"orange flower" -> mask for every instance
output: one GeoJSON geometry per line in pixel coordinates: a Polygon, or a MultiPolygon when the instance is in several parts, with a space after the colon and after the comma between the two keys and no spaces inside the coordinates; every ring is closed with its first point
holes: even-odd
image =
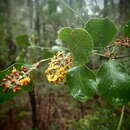
{"type": "Polygon", "coordinates": [[[6,75],[5,76],[2,80],[1,84],[0,82],[0,87],[3,87],[3,92],[7,92],[9,90],[13,90],[11,91],[15,92],[21,89],[22,89],[21,86],[25,86],[29,84],[27,83],[30,83],[30,79],[28,75],[27,67],[26,66],[22,66],[21,69],[22,70],[18,70],[14,67],[12,68],[14,69],[12,69],[10,74],[6,75]]]}
{"type": "Polygon", "coordinates": [[[28,77],[26,77],[24,78],[19,81],[21,86],[23,86],[26,85],[24,86],[28,85],[29,82],[30,84],[30,78],[28,77]]]}
{"type": "Polygon", "coordinates": [[[27,67],[23,66],[21,67],[21,71],[26,72],[27,72],[27,67]]]}
{"type": "Polygon", "coordinates": [[[17,92],[16,91],[21,89],[20,86],[17,86],[13,87],[12,91],[13,89],[13,92],[17,92]]]}
{"type": "Polygon", "coordinates": [[[10,88],[9,84],[4,84],[6,88],[10,88]]]}
{"type": "Polygon", "coordinates": [[[13,67],[12,73],[15,74],[16,74],[17,71],[15,67],[13,67]]]}

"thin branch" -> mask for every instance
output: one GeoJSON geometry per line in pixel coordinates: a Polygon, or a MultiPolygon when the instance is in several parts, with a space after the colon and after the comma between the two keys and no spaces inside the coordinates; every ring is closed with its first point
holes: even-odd
{"type": "Polygon", "coordinates": [[[45,59],[41,60],[34,64],[32,66],[29,70],[28,73],[32,72],[32,71],[37,69],[40,65],[47,61],[51,59],[52,58],[47,58],[49,59],[45,59]]]}
{"type": "Polygon", "coordinates": [[[110,58],[102,54],[98,53],[92,53],[95,55],[106,58],[110,58]]]}
{"type": "Polygon", "coordinates": [[[115,46],[115,44],[111,44],[105,47],[108,49],[111,48],[115,46]]]}
{"type": "Polygon", "coordinates": [[[42,47],[37,45],[32,45],[27,48],[35,48],[43,50],[51,50],[51,48],[42,47]]]}
{"type": "Polygon", "coordinates": [[[109,58],[116,59],[121,59],[125,58],[130,57],[130,55],[120,56],[113,57],[109,57],[99,53],[92,53],[95,55],[99,55],[97,56],[103,57],[109,59],[109,58]]]}

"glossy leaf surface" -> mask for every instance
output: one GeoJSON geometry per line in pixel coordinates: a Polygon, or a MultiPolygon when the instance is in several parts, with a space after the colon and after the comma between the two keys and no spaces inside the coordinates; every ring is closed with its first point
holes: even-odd
{"type": "Polygon", "coordinates": [[[122,65],[116,61],[112,60],[111,60],[107,62],[103,64],[103,65],[100,69],[97,76],[98,86],[98,90],[99,92],[104,98],[105,99],[111,104],[116,105],[120,105],[128,103],[129,100],[130,102],[130,77],[126,72],[126,71],[122,65]]]}
{"type": "Polygon", "coordinates": [[[102,47],[100,48],[104,47],[110,43],[116,35],[117,30],[115,26],[110,20],[106,18],[102,18],[98,19],[99,18],[93,18],[95,19],[90,19],[87,23],[85,29],[90,33],[93,38],[94,42],[94,46],[97,47],[102,47]]]}
{"type": "Polygon", "coordinates": [[[82,102],[84,102],[91,98],[92,98],[92,97],[95,93],[96,85],[95,76],[93,72],[85,66],[80,66],[82,67],[75,67],[70,70],[67,76],[67,83],[70,89],[70,92],[73,97],[78,100],[82,102]]]}

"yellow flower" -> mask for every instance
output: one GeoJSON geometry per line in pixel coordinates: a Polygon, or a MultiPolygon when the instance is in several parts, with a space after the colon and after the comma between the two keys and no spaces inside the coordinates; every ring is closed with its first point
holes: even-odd
{"type": "Polygon", "coordinates": [[[69,53],[67,53],[59,51],[59,53],[58,51],[54,57],[52,57],[51,62],[50,62],[48,67],[45,71],[46,75],[48,81],[52,83],[56,83],[63,82],[64,79],[67,72],[67,71],[72,63],[72,59],[69,53]]]}
{"type": "Polygon", "coordinates": [[[17,71],[15,67],[14,66],[12,72],[14,75],[17,71]]]}
{"type": "Polygon", "coordinates": [[[60,67],[56,65],[54,67],[53,65],[49,67],[45,72],[46,73],[51,72],[51,71],[56,69],[60,67]]]}
{"type": "Polygon", "coordinates": [[[47,75],[47,78],[50,83],[53,79],[53,75],[47,75]]]}
{"type": "MultiPolygon", "coordinates": [[[[54,83],[58,83],[63,82],[64,79],[68,69],[69,69],[70,65],[71,64],[64,64],[64,58],[63,60],[62,58],[63,61],[59,61],[60,64],[58,65],[59,64],[55,64],[55,62],[57,59],[54,61],[53,60],[49,63],[49,67],[47,68],[45,72],[46,74],[46,76],[49,82],[54,83]]],[[[58,56],[60,55],[60,57],[62,53],[59,53],[58,56]]]]}
{"type": "Polygon", "coordinates": [[[26,85],[24,86],[28,85],[29,82],[30,84],[30,78],[28,77],[26,77],[24,78],[19,81],[21,86],[23,86],[26,85]]]}

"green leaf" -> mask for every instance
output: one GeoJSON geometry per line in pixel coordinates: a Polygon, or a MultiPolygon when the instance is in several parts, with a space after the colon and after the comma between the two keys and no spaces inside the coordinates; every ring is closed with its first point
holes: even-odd
{"type": "Polygon", "coordinates": [[[24,46],[28,46],[29,44],[29,42],[28,35],[24,34],[26,35],[21,35],[16,37],[16,43],[19,45],[24,46]]]}
{"type": "Polygon", "coordinates": [[[116,35],[117,31],[116,27],[115,26],[109,19],[105,18],[99,18],[101,19],[96,18],[94,19],[89,20],[87,24],[86,25],[85,29],[90,33],[94,40],[94,46],[96,47],[100,47],[98,48],[103,47],[104,47],[110,43],[116,35]]]}
{"type": "Polygon", "coordinates": [[[126,37],[130,37],[130,20],[124,27],[124,34],[126,37]]]}
{"type": "Polygon", "coordinates": [[[111,104],[116,105],[120,105],[128,103],[129,100],[130,102],[130,77],[126,72],[122,65],[116,61],[112,60],[111,60],[107,62],[103,64],[103,65],[100,69],[97,75],[98,87],[99,94],[101,94],[104,98],[105,99],[111,104]]]}
{"type": "Polygon", "coordinates": [[[91,98],[92,98],[92,97],[95,93],[96,86],[96,82],[95,78],[96,80],[94,73],[89,69],[85,66],[81,66],[79,67],[75,67],[71,69],[70,70],[68,74],[67,75],[67,83],[69,87],[71,95],[76,99],[82,102],[84,102],[91,98]]]}
{"type": "MultiPolygon", "coordinates": [[[[22,89],[18,91],[14,92],[13,93],[12,89],[10,89],[6,92],[3,92],[3,89],[6,87],[0,87],[0,104],[5,103],[7,101],[12,99],[13,97],[26,91],[31,91],[32,89],[32,82],[31,82],[26,86],[21,86],[22,89]]],[[[21,66],[23,66],[23,65],[27,67],[29,67],[29,65],[19,64],[13,64],[13,65],[6,69],[7,70],[1,71],[0,72],[0,85],[2,82],[2,78],[3,80],[5,76],[11,73],[11,72],[13,68],[14,67],[19,70],[20,70],[21,66]]]]}
{"type": "Polygon", "coordinates": [[[93,48],[93,41],[89,33],[84,29],[78,28],[74,29],[72,28],[67,27],[60,29],[58,32],[58,38],[63,41],[63,42],[67,44],[68,47],[72,53],[72,55],[74,59],[75,63],[79,65],[80,64],[85,64],[87,62],[87,58],[91,52],[93,48]]]}

